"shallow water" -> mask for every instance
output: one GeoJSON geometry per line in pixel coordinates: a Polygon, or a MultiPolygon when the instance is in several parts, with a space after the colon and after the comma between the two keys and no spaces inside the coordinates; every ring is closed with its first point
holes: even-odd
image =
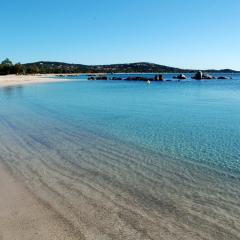
{"type": "Polygon", "coordinates": [[[5,88],[0,89],[0,159],[5,162],[14,173],[23,179],[31,191],[42,201],[49,204],[57,213],[78,229],[83,239],[240,239],[240,112],[239,108],[240,98],[240,75],[233,75],[233,80],[193,81],[155,83],[148,85],[143,82],[103,81],[86,81],[81,78],[73,78],[71,82],[29,85],[5,88]]]}

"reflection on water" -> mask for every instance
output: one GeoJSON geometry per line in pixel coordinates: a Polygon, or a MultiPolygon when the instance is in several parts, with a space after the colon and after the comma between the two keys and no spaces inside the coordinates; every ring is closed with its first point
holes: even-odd
{"type": "Polygon", "coordinates": [[[21,85],[17,85],[13,86],[8,86],[1,88],[0,89],[0,94],[6,95],[4,96],[8,99],[16,96],[17,95],[19,97],[21,97],[23,93],[24,89],[25,88],[21,85]]]}

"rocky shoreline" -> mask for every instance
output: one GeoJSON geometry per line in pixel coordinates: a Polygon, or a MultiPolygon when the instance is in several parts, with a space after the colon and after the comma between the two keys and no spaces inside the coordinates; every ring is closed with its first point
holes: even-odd
{"type": "Polygon", "coordinates": [[[199,80],[204,80],[219,79],[231,79],[230,77],[224,76],[215,77],[209,74],[206,74],[201,71],[199,71],[195,74],[196,75],[192,77],[192,79],[199,80]]]}
{"type": "MultiPolygon", "coordinates": [[[[170,81],[165,79],[163,74],[157,74],[153,77],[151,78],[142,76],[138,76],[120,77],[118,76],[110,77],[106,74],[102,74],[104,75],[88,75],[88,80],[117,80],[136,81],[144,81],[148,82],[155,81],[170,81]]],[[[226,76],[222,76],[216,77],[211,75],[207,73],[201,72],[203,71],[198,71],[195,75],[191,77],[192,79],[197,80],[207,80],[220,79],[224,80],[233,78],[226,76]]],[[[173,76],[173,79],[175,79],[179,81],[189,79],[187,78],[190,78],[183,74],[180,74],[176,76],[173,76]]]]}

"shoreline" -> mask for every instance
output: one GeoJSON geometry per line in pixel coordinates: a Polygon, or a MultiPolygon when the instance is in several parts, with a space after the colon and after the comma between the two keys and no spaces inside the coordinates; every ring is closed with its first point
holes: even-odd
{"type": "MultiPolygon", "coordinates": [[[[6,75],[0,76],[0,87],[8,87],[17,85],[21,85],[39,83],[46,83],[63,82],[70,81],[69,79],[63,78],[55,78],[60,75],[58,74],[38,74],[34,75],[6,75]]],[[[68,76],[71,74],[61,74],[64,76],[68,76]]]]}
{"type": "MultiPolygon", "coordinates": [[[[21,75],[0,75],[0,88],[3,87],[9,87],[19,85],[31,84],[40,83],[50,83],[65,82],[69,82],[73,80],[68,78],[66,78],[70,76],[89,75],[97,75],[95,76],[106,74],[108,73],[85,73],[87,74],[79,73],[75,73],[71,74],[67,73],[65,74],[41,74],[21,75]]],[[[119,75],[126,74],[130,75],[143,74],[158,74],[156,73],[113,73],[119,75]]]]}
{"type": "MultiPolygon", "coordinates": [[[[54,210],[51,205],[45,205],[27,186],[24,180],[20,176],[16,176],[5,162],[0,157],[0,223],[1,221],[0,230],[0,239],[9,240],[15,239],[30,240],[53,239],[65,240],[66,239],[72,240],[81,239],[79,233],[71,223],[68,223],[64,217],[54,210]]],[[[63,82],[71,80],[64,78],[55,78],[58,74],[39,74],[35,75],[8,75],[0,76],[0,88],[30,84],[63,82]]]]}

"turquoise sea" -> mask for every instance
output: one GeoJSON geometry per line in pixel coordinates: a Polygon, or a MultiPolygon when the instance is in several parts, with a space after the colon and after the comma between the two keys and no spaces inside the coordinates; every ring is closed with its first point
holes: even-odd
{"type": "MultiPolygon", "coordinates": [[[[12,172],[21,178],[39,199],[50,204],[55,210],[80,230],[84,239],[240,239],[240,75],[234,73],[231,80],[196,81],[189,79],[180,82],[172,81],[146,83],[130,81],[87,81],[87,76],[69,77],[69,82],[12,86],[0,89],[0,160],[6,164],[12,172]]],[[[173,75],[167,74],[165,79],[171,79],[173,75]]]]}

